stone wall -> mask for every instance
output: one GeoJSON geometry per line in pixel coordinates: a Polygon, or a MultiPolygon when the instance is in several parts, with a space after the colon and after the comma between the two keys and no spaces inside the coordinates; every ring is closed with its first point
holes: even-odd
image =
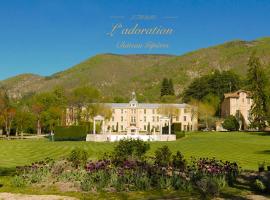
{"type": "Polygon", "coordinates": [[[103,142],[108,141],[112,142],[121,140],[122,139],[139,139],[145,141],[175,141],[176,139],[176,135],[170,134],[172,135],[118,135],[100,134],[88,134],[86,140],[87,141],[103,142]]]}

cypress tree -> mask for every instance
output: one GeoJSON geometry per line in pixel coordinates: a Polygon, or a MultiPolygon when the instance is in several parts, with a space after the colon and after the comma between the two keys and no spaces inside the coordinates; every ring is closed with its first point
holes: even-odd
{"type": "Polygon", "coordinates": [[[265,91],[266,80],[259,58],[255,55],[255,51],[249,59],[248,64],[249,67],[247,76],[249,88],[250,92],[251,91],[253,102],[250,112],[250,123],[251,121],[250,127],[253,128],[257,128],[261,131],[266,125],[266,119],[267,107],[266,103],[267,101],[267,97],[265,91]]]}
{"type": "Polygon", "coordinates": [[[164,78],[162,82],[161,89],[160,97],[161,95],[161,97],[165,95],[168,95],[169,93],[169,82],[167,78],[164,78]]]}
{"type": "Polygon", "coordinates": [[[175,93],[173,84],[172,79],[169,79],[168,85],[169,91],[168,90],[168,95],[173,95],[174,97],[175,93]]]}

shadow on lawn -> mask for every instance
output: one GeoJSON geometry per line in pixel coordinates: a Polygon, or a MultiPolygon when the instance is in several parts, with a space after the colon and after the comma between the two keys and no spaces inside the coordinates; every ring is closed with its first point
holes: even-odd
{"type": "Polygon", "coordinates": [[[15,168],[10,168],[0,167],[0,176],[10,176],[15,174],[15,168]]]}
{"type": "Polygon", "coordinates": [[[252,135],[265,136],[270,136],[270,132],[248,132],[248,134],[252,135]]]}
{"type": "Polygon", "coordinates": [[[257,154],[270,154],[270,150],[263,150],[261,151],[256,151],[257,154]]]}

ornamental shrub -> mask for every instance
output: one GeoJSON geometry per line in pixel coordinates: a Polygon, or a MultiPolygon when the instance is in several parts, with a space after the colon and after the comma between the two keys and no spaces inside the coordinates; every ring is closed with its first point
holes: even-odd
{"type": "Polygon", "coordinates": [[[138,139],[137,140],[133,139],[122,139],[124,140],[120,140],[118,144],[114,149],[113,154],[114,159],[114,163],[119,164],[123,163],[126,160],[142,160],[145,154],[150,148],[150,147],[149,143],[143,141],[138,139]]]}
{"type": "Polygon", "coordinates": [[[88,154],[84,149],[76,148],[74,149],[70,152],[70,153],[68,157],[68,161],[70,161],[71,162],[73,167],[78,168],[81,166],[82,167],[84,167],[85,166],[88,159],[88,154]]]}
{"type": "Polygon", "coordinates": [[[168,167],[170,165],[171,161],[171,159],[172,153],[167,145],[165,145],[160,148],[158,148],[155,152],[155,164],[162,167],[168,167]]]}
{"type": "Polygon", "coordinates": [[[257,191],[261,192],[265,192],[266,188],[265,184],[260,180],[258,179],[256,179],[254,183],[254,187],[257,191]]]}
{"type": "Polygon", "coordinates": [[[235,131],[239,130],[239,123],[236,118],[236,117],[231,115],[227,117],[222,124],[223,128],[225,128],[227,130],[231,131],[235,131]]]}
{"type": "Polygon", "coordinates": [[[186,161],[180,151],[177,151],[175,155],[172,156],[172,165],[175,169],[179,169],[181,171],[185,171],[186,167],[186,161]]]}

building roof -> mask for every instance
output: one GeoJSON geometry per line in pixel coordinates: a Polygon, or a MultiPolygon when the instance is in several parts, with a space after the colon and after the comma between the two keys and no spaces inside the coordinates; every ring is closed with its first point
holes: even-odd
{"type": "Polygon", "coordinates": [[[237,90],[239,91],[229,93],[225,93],[224,96],[226,98],[239,98],[239,94],[242,93],[246,93],[247,95],[247,97],[251,98],[251,92],[250,91],[242,90],[237,90]]]}
{"type": "MultiPolygon", "coordinates": [[[[188,104],[166,104],[150,103],[138,103],[136,107],[136,108],[149,109],[156,109],[160,107],[161,106],[167,105],[172,106],[174,106],[178,108],[184,108],[188,107],[188,104]]],[[[110,106],[112,108],[128,108],[130,107],[130,103],[106,103],[106,105],[110,106]]]]}

